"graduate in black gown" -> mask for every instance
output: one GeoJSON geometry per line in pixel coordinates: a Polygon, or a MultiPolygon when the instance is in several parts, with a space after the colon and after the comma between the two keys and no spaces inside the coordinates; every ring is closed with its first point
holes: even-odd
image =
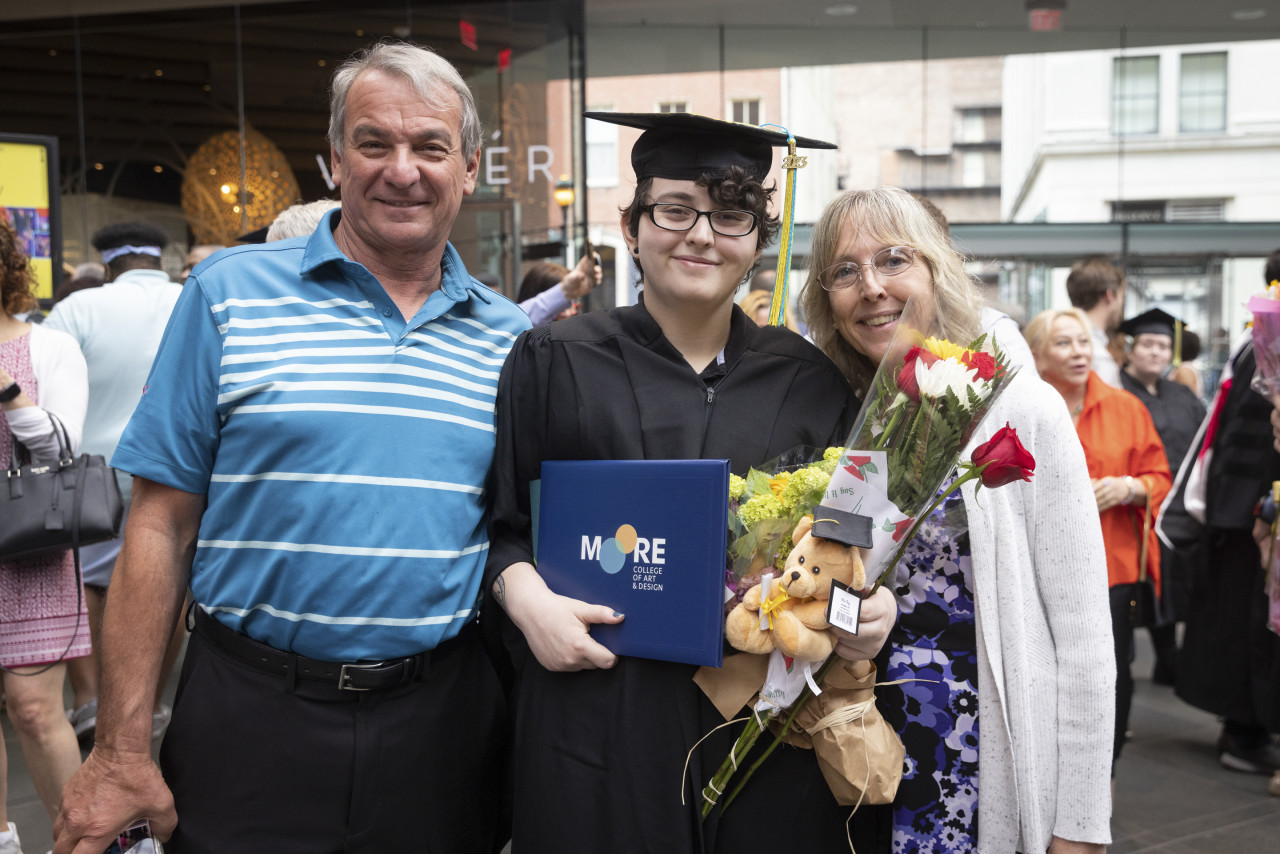
{"type": "MultiPolygon", "coordinates": [[[[626,619],[605,604],[576,601],[550,592],[532,565],[528,491],[544,460],[726,458],[737,475],[796,446],[843,445],[858,403],[835,365],[801,337],[783,328],[759,328],[733,304],[734,290],[750,275],[779,222],[766,211],[772,190],[763,187],[775,146],[787,143],[784,134],[683,114],[588,114],[597,118],[647,129],[631,152],[638,188],[620,220],[644,286],[640,304],[586,315],[527,331],[518,339],[502,371],[499,387],[490,554],[485,583],[514,623],[512,653],[517,667],[513,847],[518,852],[694,854],[750,850],[766,832],[798,852],[836,851],[847,847],[845,824],[851,809],[835,804],[811,751],[783,746],[769,759],[728,812],[701,820],[701,790],[726,755],[741,725],[727,726],[702,743],[684,772],[686,757],[699,739],[726,721],[693,682],[694,666],[613,655],[589,636],[590,625],[626,619]]],[[[881,646],[896,613],[891,599],[879,596],[863,605],[860,635],[843,637],[837,652],[847,658],[871,659],[881,646]]]]}
{"type": "MultiPolygon", "coordinates": [[[[1172,361],[1176,340],[1181,338],[1181,321],[1157,307],[1120,323],[1119,331],[1132,338],[1129,357],[1121,374],[1122,387],[1139,398],[1148,411],[1165,450],[1170,470],[1176,474],[1206,414],[1205,406],[1189,387],[1163,378],[1172,361]]],[[[1152,678],[1157,684],[1174,685],[1176,676],[1176,622],[1184,619],[1189,595],[1190,571],[1185,550],[1170,549],[1162,541],[1160,550],[1161,586],[1160,623],[1150,629],[1156,659],[1152,678]]]]}

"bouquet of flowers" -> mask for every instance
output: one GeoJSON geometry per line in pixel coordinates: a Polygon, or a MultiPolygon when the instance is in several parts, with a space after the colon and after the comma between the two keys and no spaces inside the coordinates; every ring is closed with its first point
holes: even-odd
{"type": "Polygon", "coordinates": [[[841,447],[824,449],[799,448],[751,469],[745,477],[730,475],[729,496],[729,560],[726,572],[726,586],[733,595],[726,600],[726,614],[741,600],[747,589],[760,582],[762,575],[782,568],[792,547],[791,536],[797,522],[822,500],[842,452],[841,447]]]}
{"type": "MultiPolygon", "coordinates": [[[[981,486],[994,487],[1029,478],[1035,464],[1008,425],[976,450],[968,462],[960,462],[960,453],[1016,371],[1000,348],[984,336],[964,347],[924,333],[914,305],[909,301],[880,365],[846,447],[835,457],[835,466],[824,495],[804,494],[810,509],[819,503],[871,518],[873,545],[863,556],[868,580],[875,579],[867,595],[876,590],[894,569],[920,525],[946,497],[968,480],[981,479],[981,486]],[[960,474],[941,496],[938,490],[959,464],[960,474]]],[[[703,790],[703,817],[707,816],[726,791],[725,808],[795,722],[810,699],[823,693],[824,680],[838,659],[834,654],[824,662],[779,661],[781,654],[775,650],[756,710],[715,775],[703,790]],[[740,765],[772,718],[788,712],[773,744],[750,766],[732,790],[728,788],[740,765]]],[[[872,771],[867,767],[868,780],[850,781],[860,803],[872,771]]],[[[830,756],[818,758],[835,792],[830,756]]],[[[792,522],[793,513],[776,516],[779,531],[792,522]]],[[[740,504],[738,519],[761,527],[765,518],[744,520],[740,504]]],[[[848,750],[837,738],[831,749],[848,750]]],[[[741,575],[737,587],[745,587],[746,575],[741,575]]]]}
{"type": "Polygon", "coordinates": [[[1280,394],[1280,282],[1272,281],[1263,295],[1251,297],[1247,305],[1253,316],[1251,331],[1257,368],[1251,384],[1251,388],[1274,402],[1280,394]]]}

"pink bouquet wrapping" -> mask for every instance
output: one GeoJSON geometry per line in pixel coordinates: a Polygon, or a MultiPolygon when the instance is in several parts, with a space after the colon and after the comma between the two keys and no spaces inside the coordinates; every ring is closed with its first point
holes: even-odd
{"type": "Polygon", "coordinates": [[[1272,282],[1264,295],[1254,296],[1248,301],[1248,307],[1253,315],[1251,330],[1257,368],[1251,384],[1252,389],[1274,401],[1280,396],[1280,282],[1272,282]]]}

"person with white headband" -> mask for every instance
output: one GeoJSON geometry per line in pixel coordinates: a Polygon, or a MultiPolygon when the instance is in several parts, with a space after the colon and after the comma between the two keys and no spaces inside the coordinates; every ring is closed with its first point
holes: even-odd
{"type": "MultiPolygon", "coordinates": [[[[77,341],[88,365],[89,399],[81,451],[110,458],[141,395],[160,340],[182,288],[163,271],[160,258],[169,238],[160,227],[139,222],[109,224],[94,233],[90,242],[100,253],[106,269],[104,286],[75,292],[56,304],[46,320],[49,328],[68,333],[77,341]]],[[[117,539],[82,547],[81,553],[86,600],[94,652],[69,664],[68,673],[74,696],[74,709],[68,714],[78,738],[83,745],[92,741],[97,721],[100,631],[105,597],[122,540],[117,539]]],[[[153,719],[153,736],[161,736],[169,718],[169,709],[157,701],[153,719]]],[[[117,476],[128,508],[131,497],[132,478],[117,476]]],[[[167,674],[179,650],[181,635],[170,644],[167,674]]]]}

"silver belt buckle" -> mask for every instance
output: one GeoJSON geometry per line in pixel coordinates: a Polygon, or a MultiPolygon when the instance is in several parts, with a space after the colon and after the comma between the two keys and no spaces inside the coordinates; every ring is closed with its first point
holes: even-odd
{"type": "Polygon", "coordinates": [[[340,669],[339,683],[338,687],[340,690],[357,691],[361,692],[372,690],[371,688],[364,688],[351,685],[349,671],[368,671],[378,669],[386,666],[386,662],[376,662],[369,664],[343,664],[340,669]]]}

